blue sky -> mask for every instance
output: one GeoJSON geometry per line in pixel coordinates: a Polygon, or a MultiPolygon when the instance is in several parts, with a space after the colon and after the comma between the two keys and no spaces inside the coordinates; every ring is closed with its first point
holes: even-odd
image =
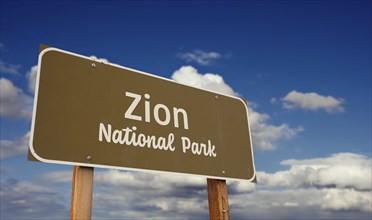
{"type": "MultiPolygon", "coordinates": [[[[1,89],[0,129],[1,149],[1,218],[8,219],[68,218],[72,167],[28,162],[26,156],[33,96],[33,85],[38,56],[38,48],[41,43],[87,56],[95,56],[120,65],[136,69],[196,86],[210,85],[220,92],[227,88],[248,100],[256,167],[259,183],[255,185],[243,182],[228,182],[231,216],[239,219],[276,218],[297,218],[300,212],[304,218],[331,219],[369,219],[371,214],[371,1],[351,1],[202,1],[105,1],[1,1],[0,13],[1,89]],[[209,72],[213,77],[204,77],[209,72]]],[[[199,178],[188,179],[184,176],[129,172],[99,169],[95,174],[95,187],[93,205],[93,218],[194,218],[208,217],[205,181],[199,178]],[[145,182],[153,182],[149,188],[145,182]]]]}

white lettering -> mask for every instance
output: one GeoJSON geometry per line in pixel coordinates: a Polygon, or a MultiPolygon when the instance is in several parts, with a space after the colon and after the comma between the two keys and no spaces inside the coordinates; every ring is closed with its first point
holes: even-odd
{"type": "Polygon", "coordinates": [[[175,147],[173,146],[174,138],[174,134],[170,133],[167,138],[165,137],[157,137],[153,135],[146,135],[141,133],[137,134],[135,131],[138,129],[135,127],[122,129],[120,130],[112,130],[111,124],[107,124],[107,130],[103,123],[100,123],[99,128],[99,141],[103,142],[103,135],[105,138],[106,142],[111,143],[111,141],[116,144],[118,144],[137,147],[138,146],[142,148],[146,146],[150,148],[168,151],[175,151],[175,147]]]}
{"type": "Polygon", "coordinates": [[[133,120],[142,121],[142,117],[137,115],[134,115],[132,114],[134,110],[139,103],[141,99],[141,95],[136,94],[134,93],[126,92],[126,96],[133,98],[135,98],[134,99],[130,106],[125,113],[125,118],[131,119],[133,120]]]}
{"type": "Polygon", "coordinates": [[[174,125],[177,129],[179,126],[179,121],[178,114],[182,112],[183,120],[184,129],[188,130],[188,118],[187,114],[185,110],[180,108],[175,108],[174,106],[173,110],[174,118],[174,125]]]}
{"type": "Polygon", "coordinates": [[[199,143],[193,142],[191,148],[193,154],[195,154],[200,155],[201,153],[201,151],[199,149],[199,143]]]}
{"type": "MultiPolygon", "coordinates": [[[[149,101],[145,101],[145,120],[146,122],[150,122],[150,103],[149,101]]],[[[145,94],[144,96],[146,100],[150,99],[150,95],[149,94],[145,94]]]]}
{"type": "Polygon", "coordinates": [[[175,152],[175,148],[176,147],[172,146],[173,141],[174,143],[174,134],[172,133],[170,133],[168,137],[168,143],[166,149],[168,149],[173,152],[174,150],[175,152]]]}
{"type": "Polygon", "coordinates": [[[154,109],[154,117],[157,123],[164,126],[169,124],[170,120],[170,112],[169,110],[165,105],[161,104],[157,104],[154,109]],[[165,114],[165,120],[162,121],[159,117],[159,110],[160,108],[164,110],[165,114]]]}
{"type": "Polygon", "coordinates": [[[186,137],[181,137],[182,143],[183,154],[184,152],[185,154],[187,150],[190,149],[190,139],[186,137]]]}
{"type": "Polygon", "coordinates": [[[212,141],[208,140],[208,156],[216,157],[217,155],[217,153],[213,151],[215,151],[215,146],[211,144],[211,142],[212,141]]]}
{"type": "Polygon", "coordinates": [[[102,133],[104,133],[105,138],[108,143],[110,143],[111,139],[111,127],[110,123],[108,126],[108,130],[106,130],[105,125],[102,123],[100,123],[99,128],[99,141],[102,142],[102,133]]]}
{"type": "Polygon", "coordinates": [[[112,141],[115,143],[119,143],[121,140],[122,135],[122,131],[118,130],[115,130],[112,135],[112,141]]]}
{"type": "MultiPolygon", "coordinates": [[[[154,135],[147,135],[140,133],[136,134],[137,127],[133,126],[132,128],[117,129],[113,130],[111,124],[107,124],[107,128],[103,123],[99,123],[99,135],[98,140],[101,142],[105,141],[109,143],[119,144],[123,145],[143,148],[145,147],[154,149],[174,152],[177,149],[173,145],[175,139],[175,135],[173,133],[169,133],[168,137],[158,137],[154,135]]],[[[181,137],[182,147],[183,154],[189,152],[195,155],[199,155],[209,157],[217,157],[216,148],[209,139],[207,143],[200,143],[192,141],[187,137],[181,137]]]]}
{"type": "Polygon", "coordinates": [[[139,134],[138,137],[138,143],[137,141],[138,146],[143,147],[146,145],[146,136],[143,134],[139,134]]]}
{"type": "Polygon", "coordinates": [[[173,112],[171,112],[169,108],[165,105],[160,103],[156,104],[153,110],[150,100],[150,94],[144,94],[144,112],[141,112],[140,115],[135,115],[134,112],[137,108],[142,100],[142,96],[135,93],[127,92],[124,94],[128,97],[133,98],[133,100],[129,107],[126,111],[124,115],[125,118],[134,120],[138,121],[142,121],[143,117],[145,122],[150,123],[151,121],[151,111],[153,111],[153,117],[159,125],[166,126],[170,124],[171,120],[173,120],[174,127],[179,128],[180,126],[180,117],[182,120],[183,128],[187,130],[189,129],[188,117],[187,113],[185,109],[173,107],[173,112]],[[162,116],[164,111],[164,117],[162,116]]]}
{"type": "Polygon", "coordinates": [[[193,142],[187,137],[181,137],[182,143],[182,147],[183,153],[187,153],[186,152],[191,149],[192,154],[197,155],[202,155],[202,152],[204,156],[215,157],[217,156],[217,153],[215,151],[215,146],[213,145],[212,144],[210,140],[208,140],[208,145],[204,143],[201,143],[193,142]]]}

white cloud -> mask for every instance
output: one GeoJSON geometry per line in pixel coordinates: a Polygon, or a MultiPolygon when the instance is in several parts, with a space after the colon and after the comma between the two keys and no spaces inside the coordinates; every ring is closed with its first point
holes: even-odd
{"type": "Polygon", "coordinates": [[[95,180],[98,184],[103,183],[108,183],[119,186],[123,187],[138,188],[148,187],[153,188],[159,190],[168,191],[175,187],[203,187],[206,183],[206,179],[199,177],[189,176],[169,174],[159,174],[143,172],[125,172],[117,170],[109,170],[109,171],[97,173],[95,176],[95,180]],[[151,182],[151,186],[148,186],[148,182],[151,182]]]}
{"type": "Polygon", "coordinates": [[[322,209],[339,211],[342,210],[358,210],[366,212],[372,212],[371,203],[371,191],[367,192],[359,191],[352,189],[328,189],[323,191],[324,193],[322,197],[322,202],[321,207],[322,209]]]}
{"type": "Polygon", "coordinates": [[[69,171],[59,171],[49,172],[42,175],[41,175],[40,179],[44,182],[46,182],[54,184],[67,184],[71,183],[72,177],[72,169],[69,171]]]}
{"type": "Polygon", "coordinates": [[[32,114],[33,98],[27,95],[20,89],[13,84],[10,80],[4,78],[0,78],[0,103],[1,101],[0,110],[0,117],[10,117],[17,118],[30,119],[32,114]]]}
{"type": "Polygon", "coordinates": [[[201,65],[210,65],[216,60],[221,58],[221,54],[216,52],[205,52],[201,50],[194,50],[193,52],[189,52],[181,53],[178,54],[179,57],[184,60],[188,63],[193,62],[195,62],[201,65]]]}
{"type": "Polygon", "coordinates": [[[256,188],[256,185],[257,184],[246,181],[227,181],[228,188],[228,192],[231,194],[249,193],[254,192],[256,188]]]}
{"type": "Polygon", "coordinates": [[[352,188],[358,190],[371,190],[372,179],[371,175],[372,159],[361,155],[350,153],[338,153],[326,158],[319,158],[304,160],[284,160],[281,164],[290,166],[290,170],[279,171],[273,174],[269,174],[261,171],[258,176],[260,182],[267,186],[274,187],[280,187],[299,188],[310,187],[327,188],[331,187],[344,188],[352,188]]]}
{"type": "MultiPolygon", "coordinates": [[[[284,124],[277,126],[269,124],[268,125],[269,115],[257,112],[253,108],[249,108],[249,117],[251,128],[252,137],[253,145],[256,149],[267,150],[271,150],[275,149],[274,142],[284,138],[285,139],[291,138],[303,130],[301,127],[296,128],[292,128],[288,125],[284,124]]],[[[219,75],[210,73],[202,74],[197,71],[194,67],[190,66],[183,66],[178,70],[173,73],[172,79],[179,83],[185,84],[191,86],[206,89],[213,91],[218,92],[225,94],[235,96],[240,95],[232,89],[229,85],[224,82],[223,78],[219,75]]]]}
{"type": "MultiPolygon", "coordinates": [[[[120,218],[124,217],[139,219],[152,219],[161,217],[163,219],[185,219],[208,218],[208,209],[207,182],[205,178],[173,174],[165,174],[146,172],[131,172],[115,170],[96,170],[94,174],[94,179],[93,218],[120,218]]],[[[60,171],[43,174],[40,179],[41,181],[53,184],[71,184],[71,171],[60,171]]],[[[253,192],[256,186],[252,183],[241,181],[228,181],[228,188],[231,195],[253,192]]]]}
{"type": "MultiPolygon", "coordinates": [[[[228,181],[229,202],[231,216],[236,219],[247,218],[273,218],[296,219],[300,213],[305,218],[319,219],[330,218],[338,219],[349,214],[353,218],[368,216],[371,211],[371,159],[361,155],[349,153],[338,153],[326,158],[315,158],[303,160],[284,160],[282,164],[292,165],[287,171],[279,171],[273,174],[267,174],[263,172],[258,172],[258,178],[259,184],[256,185],[245,181],[228,181]],[[315,180],[313,172],[309,172],[308,169],[315,169],[315,180]],[[342,168],[343,173],[333,172],[342,168]],[[332,175],[339,178],[327,179],[332,175]],[[361,174],[356,170],[362,170],[361,174]]],[[[208,214],[201,206],[207,209],[207,203],[206,180],[202,178],[187,177],[179,175],[145,173],[139,172],[127,172],[115,171],[106,171],[96,175],[96,185],[100,188],[95,196],[95,201],[100,200],[99,204],[105,207],[100,213],[111,213],[110,217],[117,217],[122,215],[140,218],[149,218],[177,216],[179,218],[203,218],[208,214]],[[127,206],[133,212],[125,211],[127,206]],[[114,186],[117,190],[111,191],[114,186]],[[116,205],[120,204],[122,208],[116,205]],[[137,206],[132,204],[141,204],[137,206]]]]}
{"type": "Polygon", "coordinates": [[[238,93],[234,92],[232,88],[224,82],[223,78],[220,75],[216,74],[209,73],[203,74],[199,73],[198,70],[191,66],[182,66],[182,67],[174,72],[172,76],[172,79],[179,83],[199,88],[207,89],[213,91],[225,94],[234,96],[238,96],[238,93]]]}
{"type": "Polygon", "coordinates": [[[369,219],[371,211],[371,192],[360,191],[356,191],[352,189],[318,189],[314,188],[298,189],[273,189],[259,189],[252,193],[245,193],[229,196],[230,211],[232,219],[369,219]]]}
{"type": "Polygon", "coordinates": [[[278,99],[274,98],[273,97],[270,101],[271,104],[278,104],[279,103],[278,99]]]}
{"type": "MultiPolygon", "coordinates": [[[[366,173],[371,171],[371,159],[362,155],[347,153],[338,153],[325,158],[315,158],[299,160],[286,160],[281,163],[292,166],[287,170],[269,174],[262,172],[258,172],[258,184],[241,181],[227,181],[228,186],[230,213],[232,219],[296,219],[300,217],[304,219],[368,219],[371,212],[371,182],[360,183],[371,177],[366,173]],[[306,171],[310,169],[315,169],[315,173],[321,173],[326,166],[329,171],[328,175],[339,175],[339,179],[344,179],[347,184],[343,184],[340,180],[335,179],[330,182],[325,175],[318,175],[317,185],[310,182],[314,173],[306,171]],[[366,179],[360,179],[359,174],[343,176],[339,173],[331,174],[332,170],[342,167],[341,160],[348,164],[343,169],[344,173],[354,173],[358,169],[363,170],[366,179]],[[289,179],[288,183],[283,184],[283,179],[289,179]],[[297,170],[293,167],[302,167],[297,170]]],[[[173,174],[163,174],[147,172],[133,172],[96,169],[94,175],[93,218],[101,219],[119,219],[124,217],[135,219],[208,219],[208,204],[207,183],[205,178],[196,177],[173,174]]],[[[63,184],[70,190],[71,184],[71,176],[72,170],[47,173],[36,179],[46,185],[58,185],[63,184]]],[[[14,210],[13,206],[20,208],[19,213],[25,213],[24,207],[16,206],[26,201],[36,191],[41,189],[30,189],[24,193],[14,190],[10,191],[15,195],[22,194],[16,198],[10,197],[10,192],[6,198],[11,198],[12,206],[9,201],[5,211],[14,210]]],[[[58,195],[55,190],[49,191],[52,197],[58,195]]],[[[66,209],[64,215],[69,215],[66,209]]],[[[49,211],[46,216],[52,216],[49,211]]],[[[45,208],[50,207],[45,203],[45,208]]],[[[51,202],[52,207],[56,204],[51,202]]],[[[7,189],[2,190],[3,194],[7,189]]],[[[70,195],[70,191],[65,194],[70,195]]]]}
{"type": "Polygon", "coordinates": [[[129,172],[114,170],[107,170],[109,171],[96,172],[94,178],[95,189],[93,210],[95,218],[120,218],[124,216],[128,218],[143,219],[152,219],[161,217],[163,219],[193,219],[202,217],[206,218],[208,215],[208,208],[206,188],[207,183],[205,178],[172,174],[165,174],[142,172],[129,172]]]}
{"type": "MultiPolygon", "coordinates": [[[[2,60],[0,60],[0,72],[9,74],[14,75],[20,75],[19,71],[21,67],[21,65],[16,65],[7,63],[2,60]]],[[[2,46],[1,48],[3,48],[2,46]]]]}
{"type": "Polygon", "coordinates": [[[13,141],[5,140],[0,140],[0,159],[3,159],[15,156],[22,155],[26,155],[28,151],[28,144],[30,136],[30,131],[20,138],[13,141]]]}
{"type": "Polygon", "coordinates": [[[29,182],[19,182],[14,179],[9,179],[4,182],[2,178],[0,193],[1,202],[0,209],[0,219],[18,219],[16,220],[25,219],[67,219],[69,215],[67,203],[62,203],[63,193],[57,191],[44,185],[44,186],[29,182]]]}
{"type": "Polygon", "coordinates": [[[294,91],[289,92],[286,96],[282,98],[283,106],[284,108],[289,109],[293,109],[298,108],[306,110],[316,111],[317,110],[322,109],[330,113],[344,112],[344,107],[343,109],[342,105],[344,102],[344,100],[340,98],[338,99],[331,96],[323,96],[313,92],[309,93],[304,93],[298,92],[294,90],[294,91]]]}
{"type": "Polygon", "coordinates": [[[370,217],[372,211],[371,184],[371,158],[362,155],[350,153],[338,153],[325,158],[316,158],[300,160],[285,160],[280,164],[292,166],[287,170],[272,173],[258,172],[257,175],[258,183],[255,191],[249,193],[235,194],[229,197],[231,212],[238,216],[249,216],[249,218],[254,218],[297,219],[299,215],[305,219],[362,219],[370,217]],[[246,211],[249,206],[250,215],[246,211]]]}
{"type": "Polygon", "coordinates": [[[99,58],[93,55],[89,57],[91,58],[91,59],[99,61],[107,64],[108,63],[110,62],[106,59],[104,58],[99,58]]]}
{"type": "Polygon", "coordinates": [[[288,139],[292,138],[298,134],[299,132],[303,131],[303,127],[292,128],[286,124],[282,124],[278,126],[268,124],[269,116],[268,114],[256,112],[253,108],[249,108],[249,118],[253,145],[256,149],[267,150],[274,150],[275,148],[274,143],[282,139],[288,139]]]}
{"type": "Polygon", "coordinates": [[[245,194],[237,194],[229,197],[230,211],[232,218],[249,219],[298,219],[298,211],[301,215],[304,219],[319,219],[319,216],[314,215],[320,211],[319,205],[311,205],[307,204],[307,201],[316,201],[322,196],[314,189],[310,190],[276,190],[269,191],[267,190],[258,190],[253,193],[245,194]],[[307,217],[312,210],[315,213],[309,218],[307,217]]]}
{"type": "Polygon", "coordinates": [[[31,67],[30,71],[28,71],[27,76],[26,74],[28,81],[28,85],[29,93],[30,91],[33,95],[35,92],[36,81],[37,77],[38,65],[34,65],[36,66],[31,67]]]}

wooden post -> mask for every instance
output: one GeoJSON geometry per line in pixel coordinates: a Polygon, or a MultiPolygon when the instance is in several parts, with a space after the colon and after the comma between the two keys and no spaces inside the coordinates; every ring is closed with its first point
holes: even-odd
{"type": "Polygon", "coordinates": [[[229,208],[228,203],[228,196],[227,191],[226,180],[210,179],[208,177],[207,181],[208,189],[208,197],[209,209],[210,219],[213,220],[229,220],[230,218],[229,208]]]}
{"type": "Polygon", "coordinates": [[[70,212],[70,220],[86,220],[91,219],[92,205],[93,180],[94,168],[90,167],[74,166],[73,170],[72,187],[71,205],[70,212]]]}

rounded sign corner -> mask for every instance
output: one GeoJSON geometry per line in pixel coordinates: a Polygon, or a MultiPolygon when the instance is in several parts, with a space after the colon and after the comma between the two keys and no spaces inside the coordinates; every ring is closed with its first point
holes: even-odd
{"type": "Polygon", "coordinates": [[[239,97],[236,98],[241,101],[246,108],[248,109],[248,102],[245,98],[239,97]]]}
{"type": "Polygon", "coordinates": [[[46,162],[46,163],[50,161],[50,160],[42,158],[42,157],[38,155],[34,149],[33,144],[33,140],[31,137],[29,144],[29,148],[30,152],[34,158],[35,157],[38,161],[45,162],[46,162]]]}
{"type": "Polygon", "coordinates": [[[61,51],[59,49],[52,47],[48,47],[43,49],[39,52],[39,56],[40,60],[46,53],[53,51],[61,51]]]}
{"type": "Polygon", "coordinates": [[[257,183],[257,178],[256,171],[254,168],[253,173],[253,174],[251,178],[247,180],[250,182],[257,183]]]}

